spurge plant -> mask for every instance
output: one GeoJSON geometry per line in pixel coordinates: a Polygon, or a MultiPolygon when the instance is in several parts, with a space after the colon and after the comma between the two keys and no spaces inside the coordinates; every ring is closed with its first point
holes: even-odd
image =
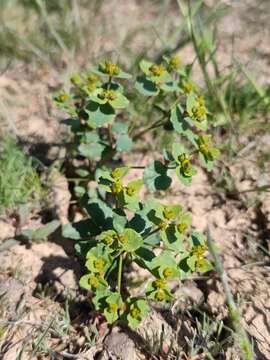
{"type": "Polygon", "coordinates": [[[183,67],[177,57],[165,58],[161,65],[142,60],[140,64],[141,73],[134,82],[131,75],[122,70],[120,66],[109,61],[102,62],[85,73],[73,75],[71,79],[71,88],[69,92],[61,92],[55,96],[56,103],[69,114],[70,118],[64,121],[70,127],[72,135],[72,146],[68,155],[68,161],[72,165],[76,177],[72,180],[75,184],[74,191],[80,202],[84,219],[65,226],[63,231],[65,236],[76,240],[75,249],[85,260],[86,273],[80,280],[80,286],[90,291],[93,307],[102,313],[110,324],[118,320],[126,321],[130,327],[135,328],[148,313],[152,302],[163,303],[171,302],[174,298],[171,286],[172,280],[188,278],[193,272],[205,272],[211,270],[211,263],[204,257],[207,249],[205,238],[201,233],[191,230],[191,213],[185,211],[180,204],[166,204],[166,192],[170,187],[174,176],[187,186],[191,185],[198,161],[208,171],[212,170],[214,160],[219,152],[214,146],[210,135],[206,133],[208,126],[208,112],[203,98],[199,93],[197,86],[190,81],[188,67],[183,67]],[[138,166],[142,175],[140,179],[132,177],[134,165],[124,164],[124,153],[139,146],[146,133],[157,132],[160,139],[166,132],[170,139],[165,145],[162,153],[153,152],[152,158],[157,158],[146,166],[138,166]],[[149,275],[147,283],[140,284],[135,278],[139,268],[146,269],[149,275]],[[139,116],[142,102],[146,110],[141,117],[146,116],[137,127],[133,117],[139,116]],[[143,187],[147,187],[143,199],[139,196],[143,187]],[[163,198],[165,202],[153,198],[153,193],[163,198]],[[95,180],[97,186],[93,188],[87,185],[95,180]]]}

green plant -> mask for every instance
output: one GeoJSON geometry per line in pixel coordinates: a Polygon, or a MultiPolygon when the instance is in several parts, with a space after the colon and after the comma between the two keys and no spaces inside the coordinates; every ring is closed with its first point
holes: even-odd
{"type": "Polygon", "coordinates": [[[33,166],[32,159],[26,156],[13,139],[5,136],[0,148],[0,214],[4,209],[9,209],[13,210],[20,205],[25,203],[31,199],[33,200],[38,199],[42,196],[43,190],[39,176],[33,166]]]}
{"type": "Polygon", "coordinates": [[[200,95],[198,87],[193,84],[189,78],[188,67],[184,67],[177,57],[170,58],[164,57],[163,63],[157,64],[143,60],[139,63],[142,74],[136,77],[134,91],[131,85],[124,85],[133,77],[116,64],[105,60],[85,73],[72,75],[71,80],[72,85],[70,92],[62,91],[54,96],[58,105],[69,113],[70,118],[64,121],[70,127],[73,138],[69,161],[73,168],[75,174],[71,181],[75,183],[74,190],[80,200],[83,212],[87,215],[86,219],[64,226],[63,235],[76,240],[75,248],[79,255],[86,258],[87,273],[80,279],[80,285],[91,292],[91,300],[96,310],[102,312],[107,320],[111,324],[120,319],[135,328],[149,311],[149,302],[165,303],[172,300],[171,280],[186,278],[195,271],[204,272],[212,269],[211,263],[205,258],[206,240],[202,234],[190,230],[191,220],[191,213],[185,212],[180,204],[163,204],[148,194],[142,201],[139,194],[143,185],[156,194],[169,189],[173,177],[177,177],[183,185],[190,186],[196,171],[196,165],[199,160],[207,171],[211,171],[214,160],[220,152],[212,144],[211,136],[206,133],[208,128],[207,109],[204,100],[200,95]],[[138,145],[145,134],[152,131],[169,133],[171,140],[158,157],[145,167],[123,164],[123,152],[127,152],[138,145]],[[142,128],[134,127],[129,110],[139,93],[141,99],[147,97],[146,105],[156,114],[162,114],[158,119],[142,128]],[[147,270],[151,277],[145,289],[131,289],[125,277],[125,269],[134,270],[134,264],[147,270]],[[141,179],[126,180],[135,167],[144,170],[141,179]],[[88,182],[95,179],[98,187],[89,189],[88,182]],[[128,88],[129,99],[125,95],[128,88]]]}

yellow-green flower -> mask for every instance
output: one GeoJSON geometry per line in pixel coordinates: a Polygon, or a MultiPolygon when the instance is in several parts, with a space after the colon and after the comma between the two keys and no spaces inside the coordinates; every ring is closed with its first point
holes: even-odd
{"type": "Polygon", "coordinates": [[[182,86],[185,93],[188,94],[194,92],[198,91],[197,90],[196,86],[191,82],[187,80],[183,80],[182,82],[182,86]]]}
{"type": "Polygon", "coordinates": [[[189,226],[185,223],[178,223],[180,224],[176,224],[178,225],[176,226],[179,233],[184,234],[186,231],[188,227],[189,226]]]}
{"type": "Polygon", "coordinates": [[[111,186],[111,189],[114,194],[119,194],[124,188],[123,183],[119,180],[115,181],[111,186]]]}
{"type": "Polygon", "coordinates": [[[122,244],[127,244],[127,243],[129,239],[127,234],[120,234],[118,237],[119,242],[122,244]]]}
{"type": "Polygon", "coordinates": [[[191,252],[193,256],[195,256],[199,259],[205,258],[204,257],[205,253],[207,249],[207,246],[205,245],[197,245],[192,247],[192,251],[191,252]]]}
{"type": "Polygon", "coordinates": [[[166,267],[163,271],[163,275],[165,279],[169,278],[173,276],[174,272],[172,268],[167,267],[167,269],[166,267]]]}
{"type": "Polygon", "coordinates": [[[166,280],[162,279],[156,279],[153,284],[155,284],[153,285],[157,288],[163,289],[166,288],[166,280]]]}
{"type": "Polygon", "coordinates": [[[165,206],[163,213],[164,218],[167,220],[172,220],[174,217],[174,212],[172,208],[168,207],[165,206]]]}
{"type": "Polygon", "coordinates": [[[98,288],[99,284],[99,280],[98,277],[97,277],[93,275],[94,276],[89,277],[89,278],[88,282],[91,287],[94,288],[98,288]]]}
{"type": "Polygon", "coordinates": [[[116,99],[117,98],[117,94],[114,90],[108,89],[109,90],[104,89],[103,92],[98,95],[100,99],[106,100],[105,99],[108,101],[112,101],[116,99]]]}
{"type": "Polygon", "coordinates": [[[158,289],[155,294],[155,298],[157,301],[161,301],[165,300],[166,296],[166,294],[164,290],[160,289],[158,289]]]}
{"type": "Polygon", "coordinates": [[[105,264],[105,260],[101,258],[98,259],[94,261],[94,266],[98,273],[103,274],[104,272],[105,264]]]}
{"type": "Polygon", "coordinates": [[[56,101],[60,102],[58,103],[63,103],[70,99],[70,98],[69,94],[65,93],[61,93],[61,95],[60,93],[56,99],[56,101]]]}
{"type": "Polygon", "coordinates": [[[180,66],[181,65],[181,61],[179,57],[175,56],[173,57],[169,60],[169,70],[172,71],[177,70],[180,66]]]}
{"type": "Polygon", "coordinates": [[[99,69],[103,72],[107,74],[111,77],[119,74],[120,70],[119,66],[116,64],[108,61],[104,61],[106,62],[99,64],[99,69]]]}
{"type": "Polygon", "coordinates": [[[182,174],[187,177],[191,177],[193,174],[193,167],[190,161],[190,157],[186,154],[184,153],[180,155],[179,154],[178,160],[180,164],[182,174]]]}
{"type": "Polygon", "coordinates": [[[80,75],[78,74],[73,74],[75,75],[71,76],[70,80],[72,84],[78,86],[82,83],[82,79],[80,75]]]}
{"type": "Polygon", "coordinates": [[[159,77],[165,74],[166,70],[164,66],[162,64],[158,65],[159,64],[154,64],[152,65],[151,65],[149,69],[153,76],[159,77]]]}

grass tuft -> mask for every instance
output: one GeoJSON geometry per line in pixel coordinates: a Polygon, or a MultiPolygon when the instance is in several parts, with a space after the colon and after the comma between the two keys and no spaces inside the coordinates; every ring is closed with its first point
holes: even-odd
{"type": "Polygon", "coordinates": [[[20,205],[32,200],[40,198],[43,191],[40,179],[36,170],[34,169],[32,159],[26,156],[13,139],[6,137],[0,146],[0,213],[6,209],[11,210],[15,210],[20,205]]]}

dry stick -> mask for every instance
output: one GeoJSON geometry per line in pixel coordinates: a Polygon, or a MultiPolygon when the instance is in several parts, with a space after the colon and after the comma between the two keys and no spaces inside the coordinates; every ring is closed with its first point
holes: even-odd
{"type": "Polygon", "coordinates": [[[223,286],[227,304],[230,316],[236,333],[238,337],[237,339],[242,353],[243,359],[248,360],[253,360],[254,356],[253,349],[248,336],[242,324],[242,320],[240,312],[235,302],[234,301],[232,293],[229,286],[228,279],[227,275],[223,267],[222,260],[217,252],[216,247],[212,238],[209,229],[207,231],[207,241],[209,250],[212,255],[214,259],[215,265],[216,270],[219,276],[223,286]]]}

